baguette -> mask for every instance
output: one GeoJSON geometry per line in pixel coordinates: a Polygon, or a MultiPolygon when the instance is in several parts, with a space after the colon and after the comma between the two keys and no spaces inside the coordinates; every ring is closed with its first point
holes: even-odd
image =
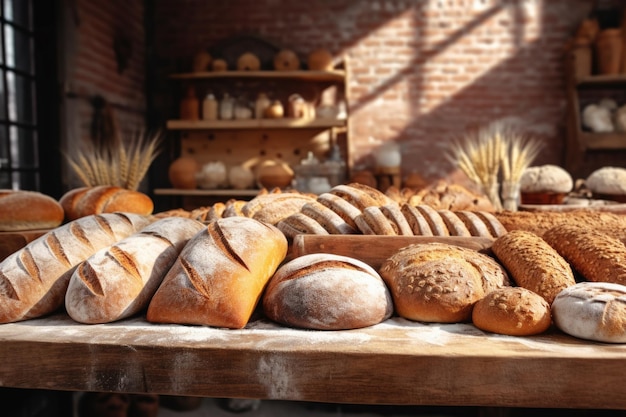
{"type": "Polygon", "coordinates": [[[165,275],[176,259],[185,244],[204,227],[203,223],[194,219],[178,217],[170,217],[156,221],[134,234],[106,248],[101,249],[78,266],[71,277],[65,298],[66,311],[74,321],[87,324],[108,323],[135,315],[146,308],[165,275]]]}
{"type": "Polygon", "coordinates": [[[280,264],[286,257],[288,246],[286,237],[274,226],[246,217],[237,216],[215,220],[191,239],[182,251],[150,302],[147,313],[147,320],[154,323],[166,323],[191,324],[230,328],[241,328],[246,325],[260,299],[265,286],[280,264]]]}
{"type": "Polygon", "coordinates": [[[87,216],[65,224],[45,234],[11,255],[0,263],[0,323],[14,322],[39,317],[50,313],[62,306],[69,281],[75,267],[97,251],[114,243],[134,233],[149,224],[149,217],[126,213],[111,213],[99,215],[87,216]]]}

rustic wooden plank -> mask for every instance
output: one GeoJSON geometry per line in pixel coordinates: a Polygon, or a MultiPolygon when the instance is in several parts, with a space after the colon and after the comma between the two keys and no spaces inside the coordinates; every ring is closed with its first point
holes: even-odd
{"type": "Polygon", "coordinates": [[[362,235],[299,235],[294,238],[292,249],[292,257],[315,253],[328,253],[351,257],[361,260],[377,270],[386,259],[403,247],[413,244],[423,244],[435,242],[451,244],[485,252],[489,252],[494,239],[475,237],[437,237],[415,236],[384,236],[362,235]]]}
{"type": "Polygon", "coordinates": [[[63,313],[47,318],[0,326],[0,357],[4,358],[0,372],[0,386],[64,390],[134,392],[215,397],[240,397],[364,404],[463,405],[490,406],[626,409],[622,385],[626,364],[626,346],[587,342],[566,336],[554,329],[543,335],[531,337],[498,336],[483,332],[468,324],[427,325],[394,318],[370,328],[346,331],[311,331],[291,329],[262,320],[251,322],[245,329],[233,330],[194,326],[148,324],[142,317],[106,325],[83,325],[75,323],[63,313]]]}

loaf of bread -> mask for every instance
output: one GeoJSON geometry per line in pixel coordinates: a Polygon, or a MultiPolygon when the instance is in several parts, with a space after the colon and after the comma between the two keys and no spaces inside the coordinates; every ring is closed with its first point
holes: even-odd
{"type": "Polygon", "coordinates": [[[39,229],[52,229],[61,225],[64,219],[64,212],[62,207],[58,201],[51,197],[42,193],[34,191],[14,190],[2,189],[0,192],[0,231],[19,231],[39,229]]]}
{"type": "Polygon", "coordinates": [[[421,205],[427,205],[437,210],[442,210],[442,209],[454,211],[464,210],[475,211],[485,211],[492,212],[496,210],[490,200],[484,195],[468,189],[459,184],[451,184],[444,181],[439,181],[431,185],[416,192],[412,195],[407,197],[407,203],[414,206],[421,205]]]}
{"type": "Polygon", "coordinates": [[[71,221],[85,216],[104,213],[122,212],[133,213],[143,215],[151,215],[154,209],[154,204],[150,197],[143,193],[136,191],[114,186],[106,186],[85,187],[76,188],[67,192],[60,198],[59,202],[63,208],[65,213],[65,220],[71,221]]]}
{"type": "Polygon", "coordinates": [[[149,217],[126,213],[111,213],[107,214],[87,216],[65,224],[47,233],[5,259],[0,265],[0,323],[14,322],[42,316],[56,310],[63,305],[69,280],[76,266],[99,250],[127,237],[148,225],[150,221],[149,217]]]}
{"type": "Polygon", "coordinates": [[[516,336],[528,336],[546,332],[552,323],[550,306],[544,298],[533,292],[522,287],[514,287],[510,286],[497,289],[487,294],[473,306],[472,322],[479,329],[493,333],[516,336]]]}
{"type": "Polygon", "coordinates": [[[70,317],[78,322],[89,324],[108,323],[132,316],[146,309],[152,297],[187,242],[197,233],[204,228],[204,224],[193,219],[173,216],[156,221],[139,231],[106,248],[101,249],[79,265],[72,274],[65,297],[65,308],[70,317]]]}
{"type": "Polygon", "coordinates": [[[514,230],[496,239],[492,246],[492,251],[509,272],[511,277],[518,286],[526,288],[540,295],[550,304],[559,292],[568,287],[575,284],[575,279],[570,265],[556,250],[540,237],[533,233],[521,230],[514,230]]]}
{"type": "Polygon", "coordinates": [[[372,206],[381,206],[392,203],[396,203],[392,199],[377,189],[360,183],[352,183],[348,184],[343,184],[335,186],[328,193],[338,196],[347,201],[358,209],[362,210],[367,207],[372,206]]]}
{"type": "Polygon", "coordinates": [[[442,243],[416,244],[405,247],[384,261],[380,269],[380,274],[390,289],[396,311],[401,316],[410,320],[429,322],[441,322],[445,323],[470,321],[473,305],[486,294],[496,289],[510,284],[506,272],[495,260],[484,254],[468,249],[442,243]]]}
{"type": "Polygon", "coordinates": [[[555,325],[564,332],[575,337],[590,340],[609,343],[626,343],[626,286],[619,284],[600,282],[581,282],[565,289],[557,295],[551,307],[555,325]]]}
{"type": "Polygon", "coordinates": [[[352,258],[330,254],[308,254],[294,259],[279,268],[269,282],[263,297],[263,310],[267,317],[276,322],[294,327],[321,330],[337,330],[361,328],[377,324],[390,317],[393,312],[393,304],[388,289],[377,272],[365,263],[352,258]]]}
{"type": "Polygon", "coordinates": [[[168,323],[191,324],[230,328],[243,328],[249,320],[261,297],[267,283],[287,254],[288,245],[285,236],[274,226],[246,217],[236,216],[216,220],[212,222],[189,241],[164,278],[162,283],[150,302],[147,312],[148,321],[156,323],[168,323]]]}
{"type": "Polygon", "coordinates": [[[619,240],[606,234],[586,226],[578,225],[561,225],[553,228],[544,233],[543,239],[571,264],[573,268],[583,276],[586,280],[598,282],[611,282],[626,285],[626,246],[619,240]]]}
{"type": "Polygon", "coordinates": [[[294,213],[299,212],[302,206],[307,203],[316,201],[314,197],[310,195],[297,192],[281,192],[277,193],[268,193],[258,195],[244,205],[241,210],[243,215],[261,221],[274,225],[294,213]]]}

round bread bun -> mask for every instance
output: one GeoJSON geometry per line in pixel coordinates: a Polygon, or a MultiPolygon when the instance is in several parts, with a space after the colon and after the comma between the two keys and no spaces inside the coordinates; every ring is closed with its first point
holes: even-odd
{"type": "Polygon", "coordinates": [[[544,298],[533,292],[521,287],[503,287],[489,293],[474,305],[472,316],[473,323],[478,329],[494,333],[516,336],[528,336],[543,333],[551,326],[551,308],[544,298]]]}
{"type": "Polygon", "coordinates": [[[377,272],[367,264],[353,258],[331,254],[309,254],[293,259],[279,268],[269,282],[262,300],[263,310],[269,319],[293,327],[320,330],[337,330],[361,328],[379,323],[390,317],[393,312],[393,303],[387,287],[377,272]]]}
{"type": "Polygon", "coordinates": [[[552,315],[556,326],[565,333],[583,339],[609,343],[626,343],[626,286],[619,284],[600,282],[580,282],[561,291],[557,296],[552,304],[552,315]]]}
{"type": "Polygon", "coordinates": [[[549,165],[535,166],[526,168],[520,180],[520,191],[523,193],[541,193],[545,192],[556,193],[567,193],[571,191],[573,187],[573,180],[570,174],[564,169],[556,165],[549,165]]]}
{"type": "Polygon", "coordinates": [[[39,229],[49,229],[57,227],[63,222],[65,214],[63,208],[59,202],[53,198],[40,192],[32,191],[4,189],[0,191],[0,231],[19,231],[39,229]]]}
{"type": "Polygon", "coordinates": [[[617,167],[603,167],[591,173],[587,178],[585,182],[588,189],[594,194],[611,195],[626,195],[626,169],[617,167]]]}

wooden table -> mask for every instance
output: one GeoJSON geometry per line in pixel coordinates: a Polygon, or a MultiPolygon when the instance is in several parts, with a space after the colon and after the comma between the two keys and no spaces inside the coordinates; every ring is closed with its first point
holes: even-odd
{"type": "Polygon", "coordinates": [[[440,405],[626,409],[624,378],[626,374],[626,345],[612,345],[579,340],[554,330],[536,337],[511,337],[484,333],[469,324],[427,325],[394,318],[370,328],[347,331],[312,331],[289,329],[261,319],[252,322],[243,330],[233,330],[177,325],[153,325],[139,317],[108,325],[83,325],[75,323],[64,313],[47,318],[0,325],[0,386],[57,390],[137,392],[215,397],[239,397],[363,404],[440,405]]]}

